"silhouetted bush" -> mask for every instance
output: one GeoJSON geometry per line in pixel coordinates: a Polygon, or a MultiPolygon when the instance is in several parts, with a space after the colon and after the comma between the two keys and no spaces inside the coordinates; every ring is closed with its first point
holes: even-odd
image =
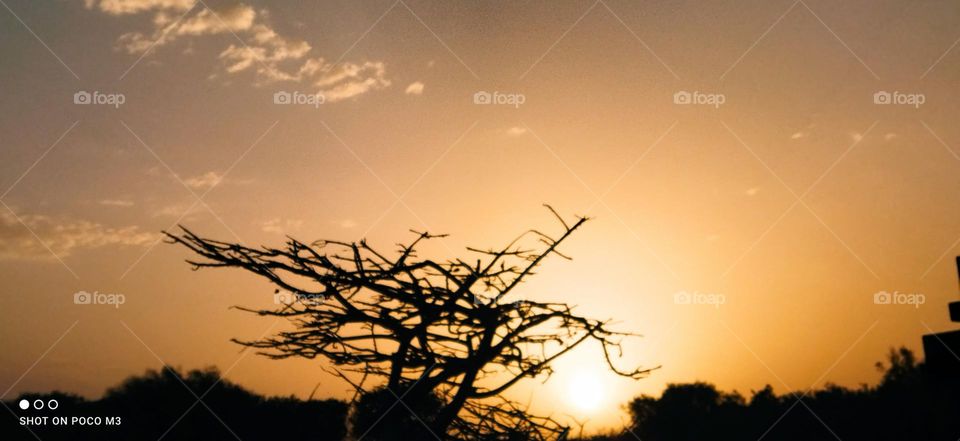
{"type": "Polygon", "coordinates": [[[590,437],[590,441],[642,441],[751,440],[789,441],[839,439],[846,441],[881,441],[892,440],[931,441],[956,441],[960,436],[960,372],[954,378],[939,378],[929,375],[908,349],[891,350],[886,366],[878,362],[878,368],[885,373],[877,386],[849,389],[829,384],[821,390],[777,396],[769,385],[753,394],[748,402],[740,394],[719,392],[711,383],[670,384],[660,398],[642,396],[634,399],[626,406],[632,417],[632,426],[618,434],[590,437]]]}
{"type": "Polygon", "coordinates": [[[351,432],[354,439],[362,439],[366,441],[435,441],[436,437],[427,427],[443,406],[443,401],[434,395],[428,395],[418,402],[405,395],[403,389],[395,392],[382,387],[362,394],[353,409],[350,418],[351,432]],[[398,401],[402,396],[404,401],[398,401]]]}
{"type": "MultiPolygon", "coordinates": [[[[711,441],[742,440],[793,441],[840,439],[844,441],[956,441],[960,436],[960,378],[932,377],[909,350],[891,351],[886,364],[877,364],[883,375],[878,386],[850,389],[830,384],[819,390],[777,396],[769,385],[752,393],[749,400],[737,393],[724,393],[707,383],[670,384],[660,397],[639,396],[626,405],[632,419],[631,427],[608,435],[590,437],[589,441],[711,441]]],[[[216,369],[196,370],[183,374],[171,367],[129,378],[95,402],[67,393],[27,394],[5,403],[17,416],[119,416],[121,425],[81,426],[29,426],[42,441],[77,440],[279,440],[343,440],[347,433],[348,405],[343,401],[261,397],[221,378],[216,369]],[[16,406],[20,399],[58,400],[59,410],[21,410],[16,406]]],[[[362,437],[364,441],[416,441],[437,439],[426,428],[443,404],[436,396],[419,403],[400,392],[379,388],[363,394],[349,414],[353,440],[362,437]]],[[[36,440],[8,411],[0,421],[0,440],[36,440]]]]}

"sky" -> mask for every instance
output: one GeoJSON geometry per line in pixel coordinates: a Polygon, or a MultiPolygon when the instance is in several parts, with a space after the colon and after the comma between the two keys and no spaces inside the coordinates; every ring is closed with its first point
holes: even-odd
{"type": "Polygon", "coordinates": [[[658,395],[668,383],[702,380],[746,394],[770,384],[780,393],[834,383],[853,387],[880,379],[874,364],[896,345],[919,351],[921,334],[952,329],[945,306],[958,295],[953,257],[959,253],[960,130],[957,126],[960,10],[949,1],[596,1],[452,2],[411,0],[292,2],[157,0],[1,1],[0,16],[0,342],[0,385],[7,400],[24,391],[66,390],[95,398],[127,376],[168,363],[185,369],[216,365],[230,380],[264,394],[345,397],[349,386],[324,373],[318,360],[273,361],[243,352],[229,338],[255,339],[284,325],[228,308],[272,306],[272,287],[242,271],[190,271],[187,250],[159,242],[161,232],[182,224],[205,236],[248,244],[281,245],[286,234],[303,240],[364,238],[385,250],[410,237],[409,228],[450,234],[427,251],[438,258],[464,256],[466,246],[500,246],[527,228],[558,228],[542,205],[594,218],[563,247],[574,260],[550,260],[518,295],[569,302],[586,315],[615,319],[619,328],[644,335],[626,343],[623,364],[661,367],[637,383],[605,372],[596,348],[584,347],[562,360],[550,381],[525,383],[514,393],[537,408],[588,419],[595,428],[615,426],[625,416],[618,406],[640,393],[658,395]],[[74,295],[85,291],[124,299],[120,305],[75,304],[74,295]]]}

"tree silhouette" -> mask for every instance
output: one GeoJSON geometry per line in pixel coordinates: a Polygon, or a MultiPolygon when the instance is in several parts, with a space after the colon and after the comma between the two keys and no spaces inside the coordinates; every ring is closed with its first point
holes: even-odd
{"type": "MultiPolygon", "coordinates": [[[[356,387],[355,401],[374,390],[367,382],[380,383],[379,398],[393,405],[388,408],[415,413],[415,419],[394,418],[397,423],[427,428],[431,439],[553,439],[567,431],[552,418],[531,415],[524,406],[505,397],[503,393],[523,379],[551,374],[551,363],[585,341],[599,342],[610,370],[620,375],[637,379],[646,375],[650,369],[619,370],[612,358],[621,355],[621,338],[633,335],[608,329],[608,321],[577,315],[569,304],[535,301],[511,295],[549,255],[570,259],[557,248],[589,219],[580,216],[570,224],[548,206],[563,228],[558,237],[530,229],[500,249],[467,248],[475,258],[440,261],[418,257],[417,248],[423,242],[445,236],[413,231],[415,238],[392,255],[381,253],[365,242],[318,241],[308,244],[289,237],[284,248],[252,248],[239,244],[205,239],[182,227],[179,234],[166,233],[172,243],[184,245],[204,259],[187,261],[196,269],[211,267],[237,267],[256,273],[292,295],[274,310],[240,309],[262,315],[288,318],[295,328],[257,341],[233,340],[278,360],[286,357],[325,358],[335,366],[333,372],[356,387]],[[417,413],[414,408],[428,409],[433,398],[439,399],[435,410],[417,413]]],[[[365,439],[412,438],[416,432],[399,429],[369,433],[365,439]]],[[[367,408],[383,410],[381,405],[367,403],[367,408]]]]}

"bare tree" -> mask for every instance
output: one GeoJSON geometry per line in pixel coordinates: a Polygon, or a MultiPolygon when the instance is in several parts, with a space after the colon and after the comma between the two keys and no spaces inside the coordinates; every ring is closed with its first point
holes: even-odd
{"type": "Polygon", "coordinates": [[[360,394],[371,390],[370,381],[380,384],[401,404],[439,399],[438,409],[417,418],[435,437],[446,439],[555,439],[568,430],[552,418],[532,416],[525,407],[505,397],[503,393],[523,379],[552,374],[551,362],[586,341],[599,342],[610,370],[622,376],[638,379],[646,375],[650,369],[620,370],[612,361],[621,354],[621,339],[635,334],[611,331],[608,321],[579,316],[569,304],[534,301],[509,295],[551,254],[567,259],[557,248],[589,219],[580,216],[570,224],[548,206],[564,229],[557,237],[535,230],[527,231],[499,250],[467,248],[476,259],[439,261],[418,257],[417,245],[442,236],[413,231],[415,238],[395,253],[382,254],[363,240],[357,243],[327,240],[307,244],[289,237],[284,248],[252,248],[238,244],[205,239],[182,227],[179,234],[166,233],[171,242],[182,244],[204,259],[186,260],[196,269],[208,267],[238,267],[259,275],[292,294],[291,300],[272,310],[241,309],[262,315],[288,318],[294,328],[257,341],[233,340],[278,360],[286,357],[325,358],[335,366],[334,372],[352,384],[360,394]]]}

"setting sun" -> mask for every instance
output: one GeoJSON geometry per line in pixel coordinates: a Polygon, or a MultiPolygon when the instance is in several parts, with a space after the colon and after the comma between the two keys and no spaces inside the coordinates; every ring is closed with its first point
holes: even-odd
{"type": "Polygon", "coordinates": [[[587,371],[580,371],[568,381],[566,400],[572,405],[578,409],[585,412],[594,412],[601,408],[605,401],[606,395],[606,389],[600,378],[594,373],[587,371]]]}

